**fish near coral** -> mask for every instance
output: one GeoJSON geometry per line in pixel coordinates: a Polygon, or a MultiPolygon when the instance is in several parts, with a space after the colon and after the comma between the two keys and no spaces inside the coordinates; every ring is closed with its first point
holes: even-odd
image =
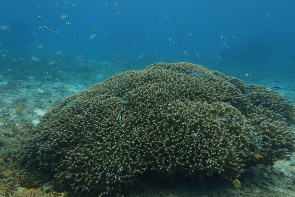
{"type": "Polygon", "coordinates": [[[237,179],[235,179],[232,183],[234,186],[235,187],[237,188],[241,188],[241,182],[237,179]]]}
{"type": "Polygon", "coordinates": [[[254,154],[254,156],[258,158],[263,158],[261,159],[265,158],[260,154],[256,153],[258,154],[254,154]]]}

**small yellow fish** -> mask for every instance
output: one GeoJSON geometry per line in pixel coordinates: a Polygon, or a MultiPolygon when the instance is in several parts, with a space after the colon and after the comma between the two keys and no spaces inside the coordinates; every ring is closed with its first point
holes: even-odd
{"type": "Polygon", "coordinates": [[[257,153],[253,155],[256,157],[259,158],[265,158],[260,154],[257,153]]]}
{"type": "Polygon", "coordinates": [[[235,187],[237,188],[241,188],[241,182],[237,179],[235,179],[232,183],[234,186],[235,187]]]}
{"type": "Polygon", "coordinates": [[[183,80],[185,80],[189,77],[183,76],[185,77],[182,77],[183,80]]]}
{"type": "Polygon", "coordinates": [[[277,100],[276,99],[272,99],[271,102],[272,103],[276,102],[277,100]]]}

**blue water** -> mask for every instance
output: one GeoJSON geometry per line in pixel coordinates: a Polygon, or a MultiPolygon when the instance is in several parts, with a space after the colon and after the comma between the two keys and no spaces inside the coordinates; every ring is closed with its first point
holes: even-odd
{"type": "Polygon", "coordinates": [[[228,0],[224,1],[214,0],[207,1],[201,0],[114,0],[96,1],[92,0],[58,1],[41,1],[33,0],[27,1],[16,0],[12,1],[1,1],[0,14],[0,26],[5,25],[9,26],[5,31],[0,29],[0,59],[2,79],[9,78],[13,80],[24,80],[29,77],[37,77],[48,71],[54,78],[60,77],[59,70],[63,71],[63,76],[75,74],[85,74],[101,73],[106,78],[114,74],[128,70],[142,69],[152,63],[161,61],[170,62],[184,61],[201,64],[209,68],[242,78],[245,73],[250,73],[254,81],[263,78],[280,78],[292,81],[294,76],[295,65],[294,50],[295,43],[294,34],[295,28],[291,21],[295,18],[295,2],[291,0],[276,1],[264,0],[258,1],[254,0],[242,1],[228,0]],[[30,58],[35,55],[41,61],[35,61],[30,58]],[[61,22],[61,14],[68,16],[61,22]],[[54,61],[50,65],[48,61],[51,57],[54,61]],[[96,37],[89,37],[95,32],[96,37]],[[49,29],[38,29],[45,26],[49,29]],[[47,31],[52,28],[53,34],[47,31]],[[77,61],[80,55],[84,57],[77,61]],[[13,69],[8,74],[7,69],[13,69]],[[72,25],[65,25],[68,21],[72,25]],[[222,35],[226,39],[219,39],[222,35]],[[57,55],[58,50],[63,53],[57,55]],[[13,63],[14,58],[17,62],[13,63]]]}

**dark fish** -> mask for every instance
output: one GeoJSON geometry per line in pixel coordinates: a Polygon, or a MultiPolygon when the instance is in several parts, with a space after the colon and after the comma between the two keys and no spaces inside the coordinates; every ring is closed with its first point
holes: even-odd
{"type": "Polygon", "coordinates": [[[62,74],[64,72],[61,70],[60,69],[59,74],[62,74]]]}
{"type": "Polygon", "coordinates": [[[48,62],[52,62],[53,60],[53,58],[50,58],[49,57],[48,62]]]}
{"type": "Polygon", "coordinates": [[[271,87],[272,90],[279,90],[281,88],[279,87],[271,87]]]}
{"type": "Polygon", "coordinates": [[[49,72],[45,72],[45,76],[50,76],[50,73],[49,72]]]}
{"type": "Polygon", "coordinates": [[[180,16],[181,19],[182,17],[182,19],[186,17],[182,16],[180,16]]]}
{"type": "Polygon", "coordinates": [[[92,33],[95,33],[97,30],[98,29],[94,29],[93,28],[92,33]]]}
{"type": "Polygon", "coordinates": [[[23,80],[18,80],[19,83],[23,83],[23,80]]]}
{"type": "Polygon", "coordinates": [[[123,62],[119,60],[117,62],[121,64],[123,62]]]}

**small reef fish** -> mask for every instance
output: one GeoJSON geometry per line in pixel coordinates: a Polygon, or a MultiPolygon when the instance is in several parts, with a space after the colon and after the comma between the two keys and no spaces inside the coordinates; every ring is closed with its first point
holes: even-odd
{"type": "Polygon", "coordinates": [[[245,72],[244,77],[250,77],[251,75],[247,73],[246,74],[245,72]]]}
{"type": "Polygon", "coordinates": [[[272,99],[271,102],[272,103],[276,102],[277,100],[276,99],[272,99]]]}
{"type": "Polygon", "coordinates": [[[36,17],[39,19],[41,19],[43,17],[39,15],[39,16],[36,17]]]}
{"type": "Polygon", "coordinates": [[[46,75],[44,76],[50,76],[50,73],[48,72],[43,73],[46,75]]]}
{"type": "Polygon", "coordinates": [[[94,29],[93,28],[92,33],[96,33],[97,31],[97,29],[94,29]]]}
{"type": "Polygon", "coordinates": [[[223,40],[226,38],[224,36],[220,36],[220,39],[223,40]]]}
{"type": "Polygon", "coordinates": [[[47,64],[52,65],[53,65],[57,62],[54,61],[52,61],[47,64]]]}
{"type": "Polygon", "coordinates": [[[183,51],[183,54],[187,56],[189,56],[187,51],[183,51]]]}
{"type": "Polygon", "coordinates": [[[227,118],[223,117],[219,120],[226,122],[227,120],[228,122],[227,118]]]}
{"type": "Polygon", "coordinates": [[[186,18],[184,16],[180,16],[181,20],[182,19],[186,18]]]}
{"type": "Polygon", "coordinates": [[[236,37],[234,36],[232,36],[232,39],[236,39],[236,37]]]}
{"type": "Polygon", "coordinates": [[[13,63],[17,63],[17,60],[15,59],[13,59],[13,63]]]}
{"type": "Polygon", "coordinates": [[[57,51],[54,53],[58,55],[62,54],[62,51],[57,51]]]}
{"type": "Polygon", "coordinates": [[[61,70],[59,70],[59,74],[62,74],[64,72],[61,70]]]}
{"type": "Polygon", "coordinates": [[[16,116],[15,118],[14,116],[14,120],[17,120],[21,118],[20,116],[16,116]]]}
{"type": "Polygon", "coordinates": [[[143,58],[145,54],[143,54],[139,56],[139,58],[143,58]]]}
{"type": "Polygon", "coordinates": [[[177,43],[176,42],[172,42],[172,45],[176,45],[177,43]]]}
{"type": "Polygon", "coordinates": [[[272,90],[278,90],[282,88],[279,87],[271,87],[272,90]]]}
{"type": "Polygon", "coordinates": [[[237,179],[235,179],[232,183],[234,186],[235,187],[237,188],[241,188],[241,182],[237,179]]]}
{"type": "Polygon", "coordinates": [[[184,80],[185,80],[189,77],[185,76],[181,78],[183,79],[184,80]]]}
{"type": "Polygon", "coordinates": [[[253,155],[256,157],[259,158],[265,158],[260,154],[257,153],[253,155]]]}
{"type": "Polygon", "coordinates": [[[227,42],[223,42],[224,47],[228,49],[230,49],[230,47],[225,43],[227,42]]]}
{"type": "Polygon", "coordinates": [[[4,32],[8,27],[9,29],[9,25],[2,25],[1,27],[0,25],[0,30],[1,28],[4,32]]]}
{"type": "Polygon", "coordinates": [[[59,18],[64,19],[68,17],[69,16],[65,14],[61,14],[61,17],[59,18]]]}
{"type": "Polygon", "coordinates": [[[76,61],[80,61],[84,56],[80,55],[76,58],[76,61]]]}
{"type": "Polygon", "coordinates": [[[36,57],[36,56],[32,56],[31,59],[35,61],[39,61],[42,60],[36,57]]]}
{"type": "Polygon", "coordinates": [[[121,103],[126,104],[130,103],[126,100],[121,100],[121,103]]]}
{"type": "Polygon", "coordinates": [[[66,22],[67,27],[68,26],[72,24],[70,22],[66,22]]]}
{"type": "Polygon", "coordinates": [[[120,64],[123,62],[119,60],[117,62],[120,64]]]}
{"type": "Polygon", "coordinates": [[[31,33],[34,35],[39,35],[34,32],[31,33]]]}
{"type": "Polygon", "coordinates": [[[66,97],[60,92],[57,93],[64,98],[66,97]]]}
{"type": "Polygon", "coordinates": [[[44,48],[43,47],[43,45],[39,44],[38,47],[40,49],[44,48]]]}
{"type": "Polygon", "coordinates": [[[57,14],[59,11],[56,10],[54,13],[57,14]]]}
{"type": "Polygon", "coordinates": [[[92,39],[96,37],[96,34],[91,34],[89,37],[89,39],[92,39]]]}
{"type": "Polygon", "coordinates": [[[76,105],[74,104],[69,103],[65,105],[68,107],[74,107],[76,105]]]}
{"type": "Polygon", "coordinates": [[[48,62],[52,62],[53,60],[53,58],[50,58],[49,57],[48,62]]]}

